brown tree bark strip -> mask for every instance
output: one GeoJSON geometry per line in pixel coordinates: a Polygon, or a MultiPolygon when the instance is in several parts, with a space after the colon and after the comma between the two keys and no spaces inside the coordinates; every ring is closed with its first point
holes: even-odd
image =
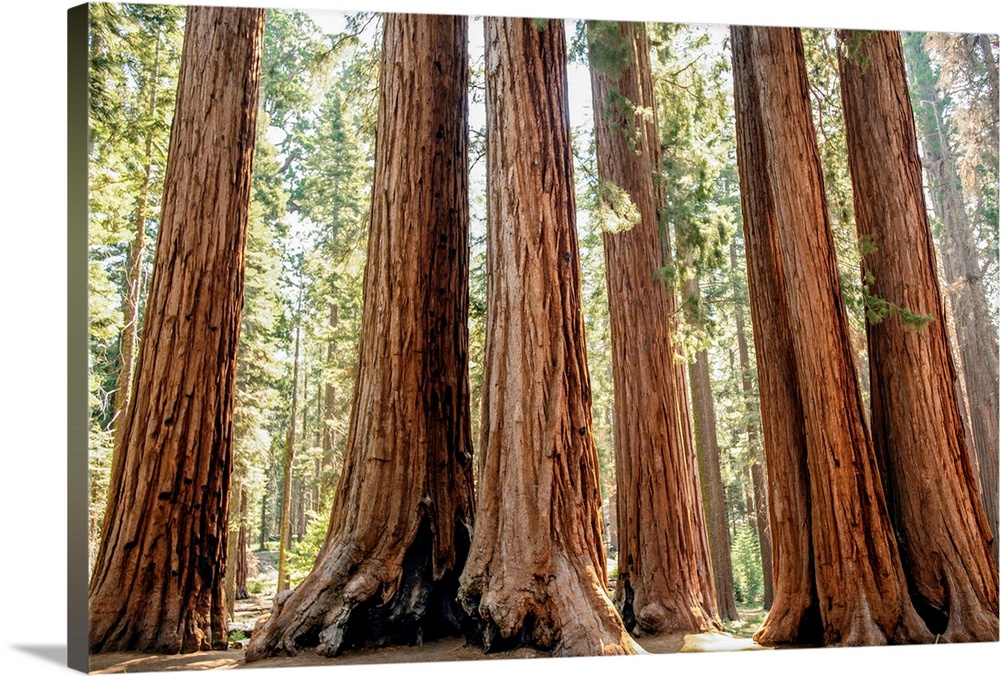
{"type": "Polygon", "coordinates": [[[596,449],[592,437],[590,384],[586,360],[567,94],[565,33],[562,21],[549,21],[542,27],[530,19],[485,18],[487,126],[488,216],[487,336],[482,407],[480,493],[472,551],[461,581],[461,602],[484,623],[478,637],[488,651],[525,644],[562,655],[588,655],[638,652],[608,597],[601,533],[601,503],[596,449]]]}
{"type": "MultiPolygon", "coordinates": [[[[323,504],[338,482],[339,465],[334,458],[334,448],[336,441],[336,431],[333,425],[337,394],[335,385],[328,380],[324,385],[323,403],[322,448],[321,475],[326,476],[320,488],[320,498],[319,503],[323,504]],[[327,466],[331,470],[329,474],[325,474],[327,466]]],[[[338,326],[338,306],[335,302],[330,304],[330,330],[335,331],[338,326]]],[[[326,359],[328,367],[332,366],[336,352],[335,341],[331,338],[327,344],[326,359]]]]}
{"type": "Polygon", "coordinates": [[[948,642],[997,640],[998,634],[998,576],[990,548],[991,535],[979,497],[955,393],[955,371],[945,330],[945,317],[936,275],[936,261],[924,199],[921,169],[899,33],[883,31],[869,32],[841,31],[840,69],[845,125],[859,239],[869,240],[872,251],[862,258],[862,269],[870,292],[886,302],[933,319],[919,330],[907,325],[898,311],[867,325],[871,378],[872,436],[914,601],[930,627],[948,642]],[[844,53],[844,45],[852,46],[850,55],[844,53]]]}
{"type": "Polygon", "coordinates": [[[239,522],[237,540],[234,581],[235,581],[235,592],[232,600],[249,599],[249,593],[247,588],[248,564],[248,554],[249,548],[247,522],[249,517],[248,508],[248,497],[246,487],[241,486],[239,494],[239,522]]]}
{"type": "Polygon", "coordinates": [[[145,324],[136,367],[135,388],[124,419],[121,447],[115,453],[104,533],[90,584],[90,647],[92,652],[133,650],[172,653],[227,647],[224,584],[235,365],[239,336],[247,220],[256,123],[265,10],[193,7],[189,10],[165,182],[161,222],[145,324]]]}
{"type": "Polygon", "coordinates": [[[865,422],[841,294],[809,101],[805,62],[799,31],[790,28],[755,28],[748,29],[750,62],[757,79],[759,111],[784,281],[798,383],[804,415],[815,584],[823,626],[824,645],[870,645],[926,640],[932,638],[911,605],[884,497],[871,438],[865,422]]]}
{"type": "MultiPolygon", "coordinates": [[[[298,376],[300,361],[300,348],[301,326],[296,326],[293,366],[291,407],[282,464],[282,491],[279,522],[279,536],[277,593],[288,590],[290,585],[287,566],[291,537],[292,492],[294,459],[296,416],[298,401],[298,376]]],[[[301,321],[302,283],[301,278],[296,311],[298,325],[301,321]]]]}
{"type": "MultiPolygon", "coordinates": [[[[701,349],[696,352],[694,361],[688,365],[694,438],[703,500],[706,532],[709,544],[718,608],[723,618],[730,620],[739,620],[739,614],[736,605],[727,510],[721,472],[721,463],[707,350],[701,349]]],[[[685,284],[687,301],[684,307],[691,307],[691,301],[698,302],[701,297],[699,280],[695,278],[685,284]]],[[[693,316],[688,321],[698,321],[693,316]]]]}
{"type": "Polygon", "coordinates": [[[279,653],[293,654],[311,645],[328,656],[352,646],[418,643],[458,632],[466,618],[455,600],[459,578],[471,537],[473,506],[468,374],[467,17],[388,14],[384,24],[374,185],[364,292],[360,357],[343,473],[334,500],[328,535],[310,575],[289,594],[279,596],[270,618],[255,630],[247,652],[248,662],[279,653]]]}
{"type": "MultiPolygon", "coordinates": [[[[627,44],[628,56],[616,73],[591,66],[598,172],[600,180],[624,190],[640,214],[640,221],[627,230],[603,233],[613,354],[615,448],[618,485],[618,584],[615,601],[628,629],[638,635],[668,631],[701,631],[720,627],[715,606],[709,555],[704,546],[704,522],[697,489],[698,475],[687,457],[677,399],[686,393],[676,388],[673,338],[671,331],[672,292],[657,274],[664,261],[660,236],[650,148],[659,138],[655,121],[648,126],[633,107],[654,108],[651,88],[643,88],[643,77],[649,78],[649,45],[644,24],[614,23],[590,26],[591,51],[610,48],[595,42],[604,39],[627,44]]],[[[728,562],[728,536],[723,522],[721,533],[728,562]]],[[[733,593],[730,569],[729,597],[733,593]]],[[[735,599],[730,612],[735,616],[735,599]]]]}
{"type": "MultiPolygon", "coordinates": [[[[973,230],[964,203],[957,161],[947,133],[948,125],[943,116],[941,95],[930,79],[912,77],[911,82],[920,103],[915,110],[916,124],[921,136],[924,168],[927,173],[929,193],[934,210],[943,227],[939,249],[947,292],[950,298],[955,334],[953,345],[961,362],[968,404],[965,419],[974,444],[970,450],[977,461],[982,501],[993,538],[992,551],[996,560],[1000,541],[1000,425],[1000,367],[995,327],[990,316],[973,230]]],[[[907,38],[908,58],[930,70],[929,57],[920,41],[907,38]]]]}
{"type": "Polygon", "coordinates": [[[779,251],[773,194],[767,169],[768,158],[759,103],[758,77],[753,68],[749,27],[735,26],[731,28],[739,176],[747,266],[748,287],[757,369],[764,452],[766,459],[769,511],[773,549],[774,600],[769,615],[753,639],[763,645],[817,643],[822,636],[814,578],[805,430],[785,287],[784,270],[779,251]]]}

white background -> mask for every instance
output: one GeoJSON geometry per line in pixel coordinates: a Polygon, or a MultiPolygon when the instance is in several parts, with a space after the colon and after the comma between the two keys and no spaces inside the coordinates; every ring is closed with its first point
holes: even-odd
{"type": "MultiPolygon", "coordinates": [[[[66,603],[66,12],[72,2],[16,0],[4,8],[4,28],[0,46],[0,187],[0,299],[0,401],[4,479],[0,535],[0,613],[3,674],[59,673],[65,669],[66,603]]],[[[217,2],[213,3],[405,11],[416,9],[441,12],[728,23],[991,32],[1000,32],[1000,2],[960,0],[888,3],[877,0],[808,0],[798,3],[729,0],[641,3],[595,2],[591,0],[526,0],[460,2],[453,0],[319,0],[259,2],[217,2]]],[[[764,671],[819,673],[868,672],[952,673],[967,670],[993,674],[1000,663],[1000,643],[974,645],[774,651],[732,654],[696,654],[607,659],[541,660],[335,668],[349,674],[460,674],[472,669],[481,674],[503,674],[511,668],[531,674],[567,669],[584,672],[633,670],[641,674],[730,672],[753,674],[764,671]]],[[[324,666],[286,671],[303,675],[330,671],[324,666]]]]}

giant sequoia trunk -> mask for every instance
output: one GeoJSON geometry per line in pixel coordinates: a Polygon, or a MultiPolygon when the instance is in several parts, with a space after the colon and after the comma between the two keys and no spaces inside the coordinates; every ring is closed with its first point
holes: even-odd
{"type": "Polygon", "coordinates": [[[946,335],[944,312],[936,275],[936,261],[924,199],[913,117],[908,95],[899,33],[842,31],[838,36],[851,52],[839,52],[843,107],[859,240],[870,242],[861,264],[868,291],[892,308],[879,322],[869,319],[867,327],[871,378],[872,436],[913,599],[929,627],[947,641],[996,641],[998,634],[998,578],[990,547],[991,534],[978,495],[955,391],[955,371],[946,335]],[[908,326],[903,311],[930,318],[925,327],[908,326]]]}
{"type": "Polygon", "coordinates": [[[133,650],[170,653],[227,648],[224,585],[235,363],[243,298],[243,271],[265,10],[197,7],[189,9],[175,115],[169,148],[159,237],[133,393],[128,405],[120,445],[116,448],[102,541],[90,584],[90,647],[92,652],[133,650]]]}
{"type": "Polygon", "coordinates": [[[737,151],[749,297],[757,368],[762,435],[766,464],[773,557],[774,596],[771,610],[754,639],[764,645],[818,643],[822,637],[814,579],[809,490],[803,410],[797,383],[797,369],[793,350],[789,309],[785,294],[785,277],[779,250],[773,192],[768,175],[763,120],[758,107],[759,96],[748,27],[731,28],[737,151]]]}
{"type": "Polygon", "coordinates": [[[565,35],[561,20],[541,26],[529,19],[486,18],[487,167],[489,178],[487,250],[487,326],[476,527],[469,561],[462,575],[460,594],[464,605],[483,622],[477,637],[488,651],[525,643],[563,656],[637,652],[608,596],[601,533],[601,505],[597,455],[592,435],[590,382],[586,363],[567,95],[565,35]]]}
{"type": "MultiPolygon", "coordinates": [[[[676,388],[671,315],[676,308],[670,288],[656,274],[664,263],[656,204],[650,144],[658,144],[657,124],[634,112],[635,107],[653,108],[648,45],[644,24],[598,23],[589,26],[598,174],[602,183],[624,191],[639,213],[639,221],[625,229],[603,233],[612,342],[618,526],[618,583],[615,601],[628,629],[639,634],[666,631],[701,631],[718,627],[710,561],[705,543],[704,524],[698,492],[698,474],[682,437],[687,429],[679,418],[677,400],[687,393],[676,388]],[[624,48],[622,63],[600,67],[600,51],[614,52],[624,48]]],[[[725,560],[728,565],[728,533],[721,513],[725,560]]],[[[736,616],[735,600],[726,617],[736,616]]],[[[730,571],[728,597],[733,597],[730,571]]]]}
{"type": "Polygon", "coordinates": [[[271,617],[255,630],[247,652],[247,661],[277,654],[293,654],[311,645],[329,657],[348,647],[417,643],[460,632],[465,616],[456,601],[458,580],[470,543],[473,512],[472,471],[467,364],[468,249],[467,156],[467,18],[425,15],[386,15],[383,35],[375,173],[364,294],[360,358],[342,476],[334,499],[328,535],[310,575],[292,591],[277,597],[271,617]]]}
{"type": "Polygon", "coordinates": [[[954,321],[956,349],[962,365],[968,405],[966,433],[971,432],[974,448],[970,449],[978,462],[982,501],[993,538],[992,551],[996,559],[1000,540],[998,518],[1000,495],[998,484],[1000,477],[998,427],[1000,412],[1000,370],[995,327],[990,316],[974,234],[964,203],[957,161],[948,137],[949,126],[944,118],[942,101],[928,55],[922,44],[922,34],[911,34],[906,39],[907,58],[911,61],[910,76],[913,90],[916,127],[920,134],[929,193],[934,211],[942,226],[939,250],[954,321]]]}
{"type": "MultiPolygon", "coordinates": [[[[842,301],[809,102],[805,63],[799,31],[789,28],[734,28],[734,55],[739,48],[745,60],[734,69],[740,88],[752,77],[754,98],[743,102],[737,114],[745,118],[757,116],[758,147],[766,181],[748,175],[747,190],[769,190],[783,286],[777,290],[787,303],[786,316],[797,386],[801,398],[806,454],[808,510],[813,564],[813,586],[822,625],[823,645],[866,645],[931,639],[910,602],[882,488],[872,443],[865,420],[850,347],[846,316],[842,301]]],[[[791,623],[784,631],[777,617],[762,628],[759,639],[769,641],[801,631],[800,618],[790,617],[791,623]]],[[[798,587],[802,578],[795,574],[791,582],[798,587]]]]}

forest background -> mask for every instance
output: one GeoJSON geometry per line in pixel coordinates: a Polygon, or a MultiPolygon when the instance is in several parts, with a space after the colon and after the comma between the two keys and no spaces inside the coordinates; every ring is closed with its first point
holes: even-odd
{"type": "MultiPolygon", "coordinates": [[[[7,330],[2,332],[7,386],[3,395],[6,425],[6,475],[11,479],[4,493],[4,571],[11,582],[5,624],[2,659],[19,673],[49,673],[65,662],[66,478],[64,433],[66,304],[65,231],[65,11],[72,3],[46,2],[15,6],[9,17],[11,38],[0,46],[6,65],[6,104],[0,114],[8,132],[4,155],[5,193],[6,244],[2,248],[7,330]]],[[[290,8],[327,7],[335,9],[422,10],[459,13],[570,16],[593,18],[665,20],[681,22],[738,23],[997,32],[1000,28],[1000,11],[990,3],[950,2],[946,11],[931,3],[909,5],[904,15],[865,2],[811,3],[809,7],[770,3],[711,2],[647,8],[614,6],[607,3],[552,1],[492,3],[360,1],[342,3],[277,0],[269,3],[218,2],[214,4],[251,4],[290,8]]],[[[996,661],[1000,646],[994,644],[931,648],[924,646],[875,650],[824,651],[821,672],[861,665],[919,664],[921,672],[954,663],[954,659],[996,661]]],[[[705,670],[770,668],[785,669],[817,668],[815,651],[785,651],[768,654],[673,656],[636,662],[639,672],[670,667],[705,670]]],[[[458,673],[463,664],[421,666],[416,673],[458,673]]],[[[501,663],[476,665],[488,672],[506,667],[501,663]]],[[[542,664],[525,664],[530,671],[543,668],[542,664]]],[[[369,672],[389,673],[385,668],[369,668],[369,672]]]]}

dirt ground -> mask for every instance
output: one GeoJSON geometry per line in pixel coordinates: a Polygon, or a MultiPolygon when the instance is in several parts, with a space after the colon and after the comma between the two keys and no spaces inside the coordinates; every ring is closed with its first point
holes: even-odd
{"type": "MultiPolygon", "coordinates": [[[[406,646],[348,651],[334,658],[327,658],[308,651],[293,657],[278,657],[261,660],[248,665],[244,661],[246,639],[235,632],[242,631],[249,636],[256,621],[270,612],[270,594],[261,594],[236,603],[229,625],[231,641],[229,650],[201,652],[183,655],[153,655],[141,653],[113,653],[94,655],[90,657],[90,672],[98,674],[127,673],[150,671],[201,670],[404,663],[549,657],[547,653],[528,648],[485,655],[479,648],[466,645],[464,638],[448,638],[418,646],[406,646]]],[[[648,653],[667,654],[682,652],[703,652],[761,650],[750,638],[763,619],[763,611],[743,611],[741,621],[727,624],[725,633],[669,634],[636,639],[648,653]]],[[[275,561],[271,561],[267,553],[257,553],[262,577],[276,583],[275,561]]]]}
{"type": "MultiPolygon", "coordinates": [[[[327,658],[308,652],[292,657],[279,657],[262,660],[248,665],[243,662],[244,650],[240,648],[228,650],[169,656],[134,653],[116,653],[95,655],[90,658],[91,673],[104,674],[149,671],[199,670],[401,663],[548,657],[545,653],[527,647],[500,653],[485,654],[477,648],[466,645],[464,639],[455,637],[420,645],[349,651],[335,658],[327,658]]],[[[669,634],[637,639],[638,643],[648,652],[662,654],[685,652],[740,651],[765,649],[745,638],[728,633],[669,634]]]]}

